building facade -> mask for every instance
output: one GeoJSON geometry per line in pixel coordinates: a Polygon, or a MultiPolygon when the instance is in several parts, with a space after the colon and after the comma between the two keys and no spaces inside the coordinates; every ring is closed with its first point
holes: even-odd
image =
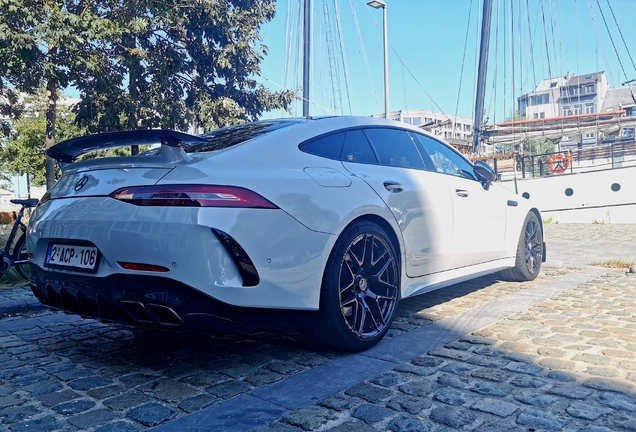
{"type": "MultiPolygon", "coordinates": [[[[564,122],[569,121],[567,117],[624,110],[626,116],[636,115],[636,87],[631,87],[612,89],[607,81],[604,71],[579,76],[568,73],[562,77],[543,79],[532,92],[523,95],[518,98],[518,110],[527,120],[556,118],[563,117],[564,122]]],[[[600,135],[596,132],[586,131],[571,137],[564,137],[559,145],[563,148],[581,145],[593,145],[622,138],[634,138],[634,127],[627,125],[623,127],[618,127],[614,133],[600,135]]]]}
{"type": "MultiPolygon", "coordinates": [[[[473,120],[468,118],[451,116],[432,111],[424,110],[401,110],[389,112],[389,119],[413,125],[418,126],[451,143],[459,145],[464,145],[471,142],[473,130],[473,120]]],[[[371,117],[376,117],[383,118],[385,114],[375,114],[371,117]]]]}
{"type": "Polygon", "coordinates": [[[551,78],[542,80],[532,92],[523,95],[518,98],[518,110],[527,120],[594,113],[601,112],[607,94],[610,89],[604,72],[598,72],[579,76],[568,73],[563,77],[551,78]]]}

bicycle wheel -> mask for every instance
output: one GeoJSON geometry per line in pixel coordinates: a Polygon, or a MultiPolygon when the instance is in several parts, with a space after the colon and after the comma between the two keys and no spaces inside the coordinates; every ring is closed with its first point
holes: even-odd
{"type": "Polygon", "coordinates": [[[29,281],[33,280],[33,271],[29,263],[28,258],[28,254],[26,248],[26,233],[23,233],[17,241],[13,250],[13,263],[17,270],[20,275],[25,279],[29,281]]]}

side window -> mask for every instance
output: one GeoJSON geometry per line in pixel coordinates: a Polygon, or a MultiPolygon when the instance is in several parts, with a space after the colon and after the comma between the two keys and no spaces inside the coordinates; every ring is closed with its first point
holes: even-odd
{"type": "Polygon", "coordinates": [[[377,159],[364,133],[360,130],[347,131],[344,146],[342,150],[341,159],[344,162],[357,162],[377,164],[377,159]]]}
{"type": "Polygon", "coordinates": [[[472,165],[458,153],[451,148],[436,140],[427,136],[419,134],[412,134],[419,143],[418,147],[425,150],[430,157],[433,166],[431,170],[434,170],[438,172],[474,180],[476,179],[472,165]]]}
{"type": "Polygon", "coordinates": [[[345,133],[336,133],[307,142],[300,144],[300,150],[304,152],[337,160],[339,160],[345,137],[345,133]]]}
{"type": "Polygon", "coordinates": [[[406,168],[425,169],[421,156],[414,143],[407,131],[396,129],[368,128],[370,129],[365,129],[365,133],[368,137],[378,156],[379,161],[382,165],[406,168]]]}

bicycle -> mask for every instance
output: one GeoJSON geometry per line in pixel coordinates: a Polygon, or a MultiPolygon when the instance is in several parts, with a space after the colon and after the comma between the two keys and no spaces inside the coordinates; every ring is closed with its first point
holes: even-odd
{"type": "Polygon", "coordinates": [[[38,199],[14,199],[9,202],[23,206],[17,214],[6,244],[0,252],[0,276],[14,266],[20,275],[28,281],[32,279],[32,273],[29,263],[29,257],[26,248],[26,236],[27,226],[22,221],[25,209],[35,207],[39,201],[38,199]],[[11,251],[11,246],[19,230],[22,232],[11,251]]]}

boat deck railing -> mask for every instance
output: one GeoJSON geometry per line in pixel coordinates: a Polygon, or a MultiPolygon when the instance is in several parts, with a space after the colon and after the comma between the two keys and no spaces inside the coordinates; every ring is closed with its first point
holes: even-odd
{"type": "Polygon", "coordinates": [[[506,179],[515,176],[523,178],[541,177],[618,168],[629,166],[636,166],[636,140],[630,136],[617,139],[613,142],[592,146],[566,148],[561,151],[523,156],[516,154],[483,156],[472,160],[484,160],[492,166],[500,179],[506,179]]]}

